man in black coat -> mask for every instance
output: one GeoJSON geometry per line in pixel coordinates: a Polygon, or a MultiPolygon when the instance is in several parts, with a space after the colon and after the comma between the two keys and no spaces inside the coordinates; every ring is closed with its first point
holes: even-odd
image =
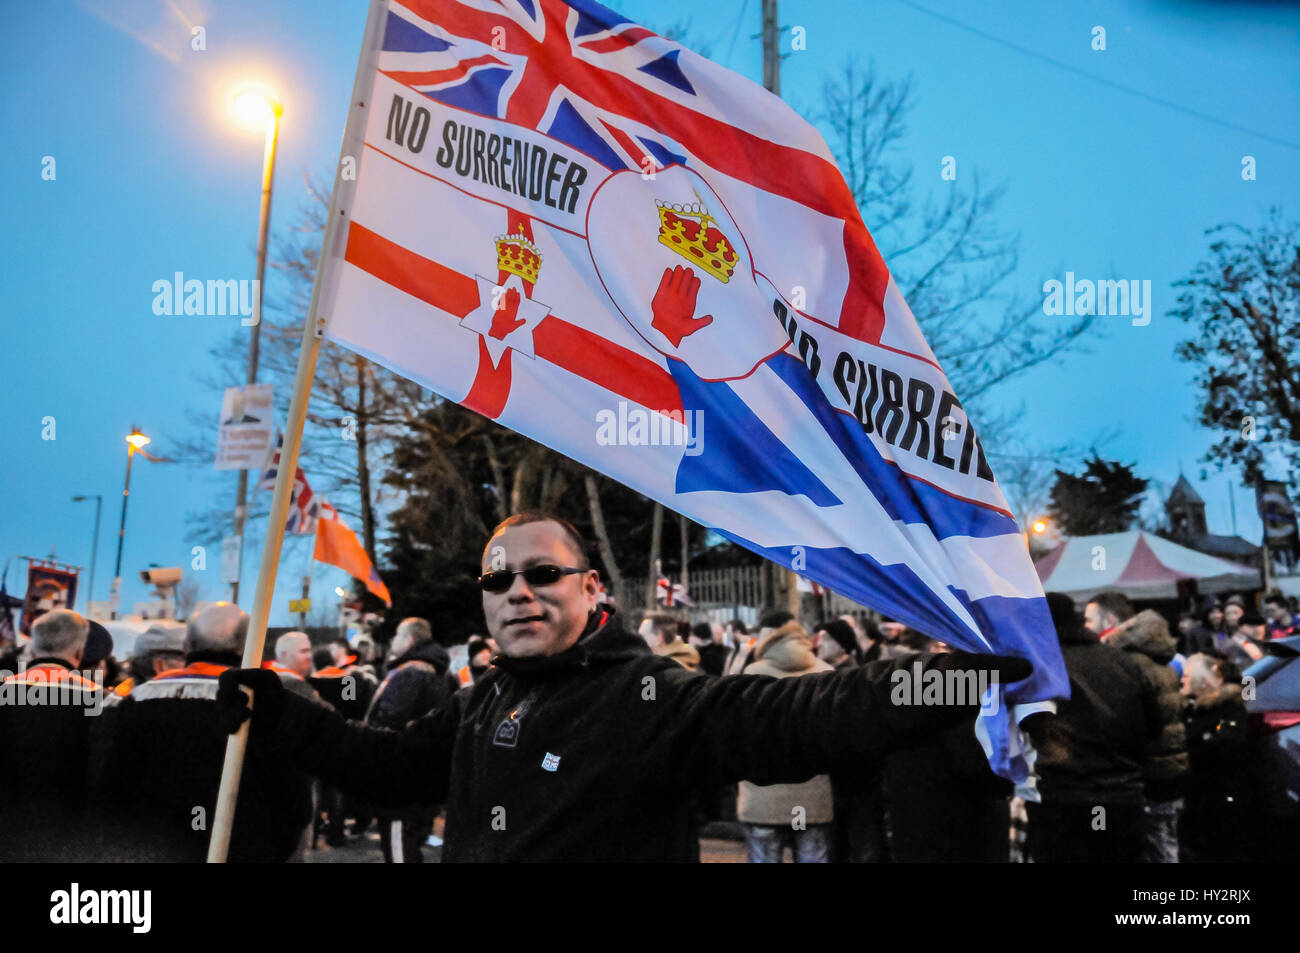
{"type": "MultiPolygon", "coordinates": [[[[403,620],[396,628],[394,644],[404,649],[389,668],[372,701],[365,720],[370,725],[399,731],[415,720],[450,703],[453,692],[451,683],[446,676],[450,661],[447,650],[432,640],[432,632],[428,620],[412,617],[403,620]]],[[[416,863],[423,861],[422,848],[430,835],[436,814],[436,807],[417,803],[400,811],[380,811],[381,843],[385,862],[416,863]]]]}
{"type": "MultiPolygon", "coordinates": [[[[745,778],[761,783],[796,782],[931,736],[947,724],[976,715],[974,705],[907,706],[891,702],[891,664],[787,680],[761,676],[709,677],[653,654],[642,639],[625,631],[599,604],[598,573],[590,568],[584,542],[569,524],[544,514],[522,513],[498,525],[485,548],[480,579],[487,628],[502,650],[494,666],[478,683],[400,733],[362,726],[283,692],[278,680],[251,669],[228,673],[222,685],[223,716],[232,731],[248,714],[240,683],[254,689],[253,731],[329,782],[389,804],[447,801],[444,861],[679,861],[698,857],[691,792],[745,778]]],[[[1021,659],[954,653],[926,659],[926,670],[982,670],[1009,684],[1027,677],[1033,667],[1021,659]]]]}
{"type": "MultiPolygon", "coordinates": [[[[96,722],[95,804],[104,841],[100,849],[105,860],[202,862],[205,858],[227,741],[215,708],[219,674],[240,663],[250,617],[230,603],[216,603],[189,619],[185,640],[186,667],[161,674],[137,688],[96,722]]],[[[310,779],[261,741],[249,744],[243,771],[229,854],[231,861],[281,862],[298,857],[311,816],[310,779]]],[[[262,669],[278,687],[281,683],[277,672],[262,669]]],[[[303,704],[329,708],[303,698],[303,704]]]]}
{"type": "Polygon", "coordinates": [[[91,729],[104,710],[105,698],[102,678],[79,668],[92,623],[70,609],[53,609],[32,623],[31,660],[21,671],[0,670],[0,861],[68,861],[84,859],[84,813],[89,800],[88,775],[91,729]]]}
{"type": "Polygon", "coordinates": [[[1030,852],[1036,862],[1138,862],[1142,847],[1143,767],[1147,743],[1161,727],[1161,715],[1153,696],[1144,690],[1141,671],[1127,653],[1101,642],[1095,633],[1083,625],[1069,595],[1048,592],[1047,599],[1071,685],[1071,699],[1058,703],[1058,713],[1033,715],[1024,722],[1037,751],[1036,770],[1041,803],[1027,803],[1030,852]]]}

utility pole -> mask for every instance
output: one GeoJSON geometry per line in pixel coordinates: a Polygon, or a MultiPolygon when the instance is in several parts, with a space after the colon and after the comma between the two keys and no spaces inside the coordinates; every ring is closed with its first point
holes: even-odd
{"type": "MultiPolygon", "coordinates": [[[[309,597],[311,578],[310,574],[304,574],[301,579],[302,586],[301,593],[301,605],[305,605],[309,597]]],[[[307,625],[307,613],[304,611],[299,613],[299,629],[305,631],[307,625]]]]}
{"type": "MultiPolygon", "coordinates": [[[[777,0],[762,0],[762,10],[761,37],[763,57],[763,86],[775,95],[780,96],[780,65],[782,57],[779,48],[780,31],[777,0]]],[[[798,618],[801,616],[801,601],[797,583],[797,577],[793,570],[786,570],[781,574],[786,592],[786,608],[798,618]]],[[[776,602],[776,592],[772,601],[776,602]]]]}
{"type": "Polygon", "coordinates": [[[761,35],[763,54],[763,86],[775,95],[780,95],[780,66],[779,37],[780,29],[778,23],[777,0],[762,0],[762,20],[761,35]]]}
{"type": "MultiPolygon", "coordinates": [[[[268,99],[265,104],[266,122],[259,223],[253,322],[251,326],[247,367],[247,384],[249,388],[257,382],[263,297],[274,170],[277,151],[279,122],[282,111],[281,104],[268,99]]],[[[239,541],[240,553],[238,572],[242,575],[242,560],[243,542],[247,513],[248,470],[241,468],[238,474],[236,503],[234,517],[234,534],[239,541]]],[[[231,586],[231,603],[239,604],[240,580],[238,574],[231,586]]]]}

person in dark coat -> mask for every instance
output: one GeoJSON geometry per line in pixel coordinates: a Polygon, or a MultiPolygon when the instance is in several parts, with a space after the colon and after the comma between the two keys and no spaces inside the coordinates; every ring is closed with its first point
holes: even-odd
{"type": "MultiPolygon", "coordinates": [[[[102,859],[118,861],[197,862],[205,861],[226,746],[226,736],[216,715],[217,676],[240,663],[250,617],[231,603],[216,603],[189,619],[185,639],[185,667],[162,673],[138,687],[96,721],[95,807],[100,817],[96,826],[106,838],[100,846],[102,859]]],[[[299,857],[312,809],[309,777],[256,738],[248,744],[229,852],[231,862],[282,862],[299,857]]],[[[273,671],[261,670],[279,686],[281,678],[273,671]]],[[[328,711],[320,702],[302,699],[304,703],[328,711]]]]}
{"type": "Polygon", "coordinates": [[[1164,619],[1153,610],[1144,610],[1116,627],[1103,639],[1104,643],[1127,652],[1141,671],[1147,707],[1158,710],[1158,730],[1149,740],[1143,765],[1144,793],[1143,831],[1144,835],[1143,861],[1153,863],[1178,863],[1178,820],[1184,806],[1183,799],[1189,768],[1179,674],[1169,665],[1176,653],[1176,644],[1164,619]]]}
{"type": "MultiPolygon", "coordinates": [[[[445,678],[451,662],[446,648],[433,641],[431,628],[426,619],[410,617],[398,624],[394,641],[401,646],[409,646],[390,666],[371,703],[365,722],[378,727],[401,731],[418,718],[449,705],[453,693],[451,683],[445,678]]],[[[398,811],[384,810],[379,812],[381,843],[385,863],[423,863],[422,849],[432,832],[437,806],[415,804],[398,811]]]]}
{"type": "Polygon", "coordinates": [[[1141,671],[1125,651],[1104,644],[1081,621],[1069,595],[1048,592],[1047,601],[1055,625],[1071,687],[1071,699],[1059,702],[1057,713],[1032,715],[1023,722],[1037,751],[1036,769],[1041,803],[1028,802],[1029,852],[1036,862],[1137,862],[1142,852],[1143,766],[1148,741],[1160,728],[1160,714],[1144,690],[1141,671]]]}
{"type": "MultiPolygon", "coordinates": [[[[762,784],[797,782],[860,758],[877,757],[974,716],[975,706],[903,706],[890,703],[890,666],[785,679],[742,675],[720,679],[688,671],[671,659],[659,657],[599,605],[599,574],[590,568],[586,546],[574,527],[554,516],[521,512],[496,527],[485,550],[480,580],[487,628],[502,650],[494,666],[474,687],[400,733],[360,725],[285,693],[275,675],[252,668],[229,674],[222,691],[223,717],[230,731],[252,714],[252,731],[322,779],[389,804],[447,801],[444,861],[682,861],[698,857],[691,791],[744,778],[762,784]],[[255,699],[250,713],[241,685],[252,687],[255,699]]],[[[926,670],[995,672],[1002,683],[1019,682],[1033,670],[1027,660],[955,652],[926,659],[926,670]]]]}
{"type": "Polygon", "coordinates": [[[691,627],[690,644],[698,653],[700,670],[710,675],[722,676],[728,655],[727,647],[715,640],[712,626],[707,622],[700,622],[691,627]]]}
{"type": "Polygon", "coordinates": [[[1248,730],[1247,713],[1242,695],[1241,673],[1231,662],[1200,653],[1187,659],[1182,680],[1190,767],[1190,775],[1181,832],[1182,859],[1187,862],[1252,862],[1260,860],[1256,827],[1256,796],[1247,744],[1248,730]]]}
{"type": "Polygon", "coordinates": [[[92,625],[72,609],[54,609],[40,616],[31,626],[30,661],[23,670],[0,673],[0,861],[45,862],[83,860],[91,738],[90,729],[104,709],[105,697],[102,679],[96,680],[94,673],[80,670],[82,655],[92,625]]]}
{"type": "MultiPolygon", "coordinates": [[[[1011,782],[994,774],[970,723],[953,723],[929,739],[893,752],[884,760],[882,779],[890,858],[898,863],[1006,863],[1009,859],[1009,838],[1011,782]]],[[[947,646],[909,629],[899,640],[909,649],[926,653],[943,653],[947,646]]]]}

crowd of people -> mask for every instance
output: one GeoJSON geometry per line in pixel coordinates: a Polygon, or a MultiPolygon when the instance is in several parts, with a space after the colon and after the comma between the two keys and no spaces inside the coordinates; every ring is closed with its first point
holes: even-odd
{"type": "Polygon", "coordinates": [[[426,619],[403,619],[384,653],[368,639],[314,644],[303,631],[281,634],[262,669],[240,669],[250,619],[238,606],[219,602],[180,624],[159,622],[137,640],[130,658],[118,665],[105,627],[63,608],[36,619],[23,651],[0,660],[0,848],[0,859],[198,861],[205,859],[227,736],[253,718],[229,856],[234,861],[299,861],[322,839],[333,847],[375,829],[387,862],[420,862],[439,813],[446,814],[444,860],[698,860],[700,829],[713,822],[739,824],[750,862],[863,862],[1008,861],[1014,798],[1026,802],[1028,858],[1037,861],[1197,861],[1257,859],[1256,789],[1247,760],[1242,668],[1261,656],[1261,643],[1297,633],[1296,607],[1277,595],[1265,598],[1260,619],[1237,597],[1180,620],[1176,636],[1158,612],[1136,610],[1118,593],[1099,593],[1079,613],[1070,597],[1049,593],[1048,602],[1070,680],[1072,698],[1023,722],[1036,752],[1036,782],[1019,787],[993,774],[973,730],[971,704],[902,710],[888,700],[892,674],[905,669],[992,670],[1007,684],[1029,674],[1024,660],[959,652],[897,622],[850,614],[806,627],[789,612],[768,612],[751,631],[742,621],[691,623],[669,612],[646,613],[633,635],[607,603],[578,532],[561,519],[525,512],[502,523],[487,542],[505,549],[508,569],[485,563],[480,581],[487,635],[470,638],[458,669],[426,619]]]}

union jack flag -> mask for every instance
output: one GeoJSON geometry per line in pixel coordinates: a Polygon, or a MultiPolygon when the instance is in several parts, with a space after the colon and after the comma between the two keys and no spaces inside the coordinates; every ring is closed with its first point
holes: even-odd
{"type": "MultiPolygon", "coordinates": [[[[316,533],[318,521],[322,515],[322,507],[334,509],[313,491],[300,465],[296,470],[289,512],[285,527],[288,534],[311,535],[316,533]]],[[[269,453],[257,488],[273,491],[277,474],[280,466],[283,434],[278,434],[276,443],[269,453]]]]}

